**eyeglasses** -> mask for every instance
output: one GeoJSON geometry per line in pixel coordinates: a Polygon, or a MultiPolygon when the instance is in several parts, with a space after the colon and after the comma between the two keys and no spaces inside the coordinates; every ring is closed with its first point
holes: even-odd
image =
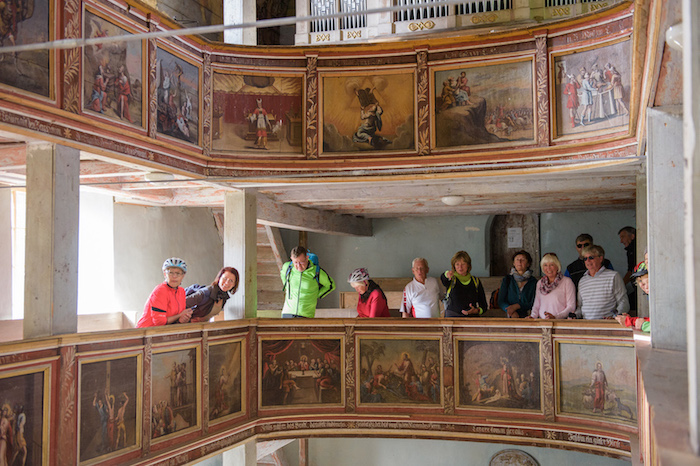
{"type": "Polygon", "coordinates": [[[579,248],[583,248],[589,246],[590,246],[591,243],[584,243],[580,244],[576,244],[576,247],[579,248]]]}
{"type": "Polygon", "coordinates": [[[175,276],[175,277],[184,275],[184,273],[182,271],[178,270],[167,270],[166,272],[168,275],[175,276]]]}
{"type": "Polygon", "coordinates": [[[582,259],[585,261],[587,261],[592,260],[598,257],[599,256],[587,256],[582,259]]]}

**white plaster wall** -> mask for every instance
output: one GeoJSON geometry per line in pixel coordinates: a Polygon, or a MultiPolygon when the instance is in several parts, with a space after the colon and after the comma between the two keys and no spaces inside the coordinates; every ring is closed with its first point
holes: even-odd
{"type": "Polygon", "coordinates": [[[114,312],[115,308],[114,277],[114,248],[112,247],[114,239],[113,216],[113,196],[81,190],[80,197],[79,228],[78,299],[78,314],[93,314],[114,312]]]}
{"type": "MultiPolygon", "coordinates": [[[[311,438],[309,442],[309,466],[345,466],[370,465],[393,466],[416,465],[487,465],[492,456],[504,449],[517,449],[529,454],[539,462],[540,466],[615,466],[630,465],[629,461],[563,450],[513,445],[458,441],[409,439],[355,438],[325,438],[321,439],[311,438]]],[[[290,466],[297,464],[290,461],[290,466]]]]}
{"type": "MultiPolygon", "coordinates": [[[[588,233],[594,238],[594,242],[604,248],[607,258],[612,262],[614,269],[624,276],[627,266],[626,253],[617,233],[622,227],[631,226],[637,228],[634,209],[624,210],[565,213],[547,213],[541,214],[540,223],[540,238],[542,255],[548,252],[555,252],[564,267],[579,257],[575,247],[575,238],[582,233],[588,233]]],[[[638,261],[642,260],[641,256],[638,261]]]]}
{"type": "MultiPolygon", "coordinates": [[[[175,256],[184,259],[188,266],[188,272],[183,281],[183,287],[195,283],[210,284],[223,264],[223,245],[218,233],[211,211],[207,208],[167,207],[146,207],[117,204],[114,207],[114,241],[116,302],[118,311],[142,311],[144,304],[154,287],[163,281],[162,264],[165,259],[175,256]]],[[[239,268],[235,263],[230,265],[239,268]]]]}
{"type": "Polygon", "coordinates": [[[0,189],[0,296],[4,296],[5,299],[0,300],[0,320],[12,319],[12,241],[11,206],[12,194],[10,189],[0,189]]]}

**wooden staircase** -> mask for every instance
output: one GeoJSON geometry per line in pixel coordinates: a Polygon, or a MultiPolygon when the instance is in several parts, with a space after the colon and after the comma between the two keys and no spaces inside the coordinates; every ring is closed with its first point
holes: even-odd
{"type": "Polygon", "coordinates": [[[282,244],[278,229],[264,225],[257,224],[257,292],[258,310],[281,310],[284,302],[284,294],[282,288],[282,282],[280,278],[280,271],[284,262],[288,260],[287,255],[282,244]]]}

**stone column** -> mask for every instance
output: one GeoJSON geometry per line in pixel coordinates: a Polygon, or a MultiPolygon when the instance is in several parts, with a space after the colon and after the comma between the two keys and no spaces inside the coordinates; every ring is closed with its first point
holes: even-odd
{"type": "Polygon", "coordinates": [[[223,312],[227,320],[247,318],[254,318],[257,314],[257,231],[256,227],[257,215],[257,199],[256,192],[252,190],[243,190],[226,193],[224,209],[224,265],[236,268],[240,275],[240,282],[237,293],[227,302],[223,312]]]}
{"type": "MultiPolygon", "coordinates": [[[[637,227],[635,236],[636,242],[636,251],[637,263],[641,262],[644,258],[644,253],[649,243],[648,226],[648,215],[647,204],[648,206],[646,168],[647,164],[645,162],[642,173],[638,173],[636,178],[636,210],[635,214],[637,227]]],[[[638,287],[637,298],[637,316],[642,317],[649,317],[649,298],[638,287]]]]}
{"type": "MultiPolygon", "coordinates": [[[[700,5],[696,0],[683,0],[682,18],[683,44],[683,60],[684,144],[683,149],[686,166],[684,181],[685,185],[685,237],[688,246],[683,256],[685,260],[685,275],[687,298],[685,303],[687,311],[689,410],[690,443],[696,454],[700,453],[700,346],[697,341],[700,334],[700,295],[697,291],[697,281],[700,274],[700,145],[698,138],[700,130],[700,5]]],[[[675,135],[669,134],[666,140],[670,142],[675,135]]],[[[676,326],[682,325],[685,320],[679,320],[676,326]]],[[[684,333],[679,330],[678,338],[684,333]]]]}
{"type": "MultiPolygon", "coordinates": [[[[393,35],[393,12],[386,12],[381,13],[368,15],[367,21],[368,35],[370,37],[393,35]]],[[[392,0],[367,0],[367,9],[369,10],[388,7],[392,6],[392,0]]]]}
{"type": "MultiPolygon", "coordinates": [[[[256,22],[256,0],[224,0],[223,6],[224,24],[226,25],[248,23],[256,22]]],[[[242,29],[239,28],[235,29],[228,29],[224,31],[224,42],[228,44],[257,45],[257,32],[255,28],[248,28],[242,29]]]]}
{"type": "MultiPolygon", "coordinates": [[[[296,21],[295,45],[301,45],[308,44],[309,42],[310,25],[308,21],[296,21]]],[[[296,13],[296,17],[300,19],[309,16],[310,8],[310,0],[296,0],[295,3],[296,13]]]]}
{"type": "Polygon", "coordinates": [[[79,191],[79,151],[65,146],[43,143],[29,146],[27,153],[27,227],[26,235],[24,334],[25,339],[77,332],[78,245],[79,191]]]}
{"type": "Polygon", "coordinates": [[[683,200],[683,124],[680,112],[682,108],[651,108],[647,112],[648,129],[647,134],[648,158],[647,163],[648,228],[650,265],[650,308],[652,347],[659,349],[686,351],[685,332],[678,332],[678,324],[686,321],[685,310],[685,273],[679,262],[685,255],[683,200]]]}
{"type": "Polygon", "coordinates": [[[12,193],[10,189],[0,189],[0,296],[4,296],[7,298],[0,301],[0,320],[7,320],[12,319],[12,299],[6,299],[12,297],[12,223],[11,221],[12,193]]]}

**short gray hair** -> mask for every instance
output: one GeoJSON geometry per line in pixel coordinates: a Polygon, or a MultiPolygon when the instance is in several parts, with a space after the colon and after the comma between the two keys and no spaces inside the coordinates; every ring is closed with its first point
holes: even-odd
{"type": "Polygon", "coordinates": [[[591,245],[583,249],[582,254],[585,256],[591,254],[602,257],[605,257],[605,252],[602,246],[596,245],[591,245]]]}
{"type": "Polygon", "coordinates": [[[423,262],[427,268],[428,266],[429,268],[428,262],[425,258],[421,257],[416,257],[412,262],[412,268],[415,268],[417,262],[423,262]]]}

